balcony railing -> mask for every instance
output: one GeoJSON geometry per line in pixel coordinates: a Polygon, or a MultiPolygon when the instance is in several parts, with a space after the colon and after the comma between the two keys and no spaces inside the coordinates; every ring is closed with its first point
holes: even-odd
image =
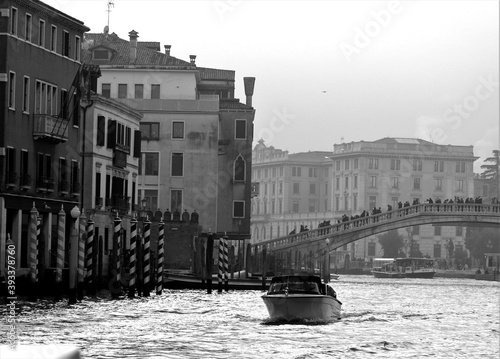
{"type": "Polygon", "coordinates": [[[69,192],[70,184],[69,186],[69,181],[65,180],[60,180],[58,183],[58,193],[61,195],[67,195],[69,192]]]}
{"type": "Polygon", "coordinates": [[[21,174],[20,181],[20,186],[22,190],[30,190],[32,186],[32,177],[28,174],[21,174]]]}
{"type": "Polygon", "coordinates": [[[33,114],[34,121],[33,136],[35,140],[46,140],[52,142],[66,142],[68,139],[68,120],[45,114],[33,114]]]}
{"type": "Polygon", "coordinates": [[[117,210],[120,215],[127,214],[130,210],[130,197],[127,197],[119,195],[112,195],[111,202],[111,206],[112,208],[117,210]]]}
{"type": "Polygon", "coordinates": [[[36,180],[36,190],[39,192],[53,192],[54,190],[54,184],[55,182],[53,178],[40,176],[36,180]]]}
{"type": "Polygon", "coordinates": [[[13,188],[17,186],[17,182],[18,176],[16,172],[11,171],[6,173],[6,186],[9,188],[13,188]]]}

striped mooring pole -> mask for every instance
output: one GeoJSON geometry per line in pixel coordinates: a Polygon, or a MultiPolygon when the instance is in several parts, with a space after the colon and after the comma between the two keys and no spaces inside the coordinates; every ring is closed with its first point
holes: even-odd
{"type": "Polygon", "coordinates": [[[219,239],[218,261],[218,293],[222,292],[223,275],[224,267],[224,246],[223,242],[224,240],[221,236],[219,239]]]}
{"type": "Polygon", "coordinates": [[[115,250],[115,275],[114,282],[111,288],[112,297],[117,298],[121,292],[121,226],[122,220],[118,216],[117,212],[114,221],[114,231],[113,242],[115,250]]]}
{"type": "Polygon", "coordinates": [[[147,216],[144,222],[144,238],[143,261],[143,269],[144,267],[143,276],[143,296],[148,297],[150,294],[150,229],[151,223],[147,216]]]}
{"type": "Polygon", "coordinates": [[[223,240],[223,244],[224,264],[224,278],[225,286],[225,290],[227,293],[229,289],[228,280],[228,241],[227,236],[224,236],[223,240]]]}
{"type": "Polygon", "coordinates": [[[137,225],[138,221],[135,217],[131,219],[131,228],[130,249],[129,272],[128,298],[132,298],[135,296],[136,284],[136,267],[137,263],[136,258],[136,254],[137,232],[137,225]]]}
{"type": "Polygon", "coordinates": [[[87,273],[86,271],[85,281],[87,293],[95,294],[94,287],[93,259],[94,237],[94,225],[95,223],[91,217],[87,223],[87,232],[86,255],[86,265],[87,273]]]}
{"type": "Polygon", "coordinates": [[[38,279],[38,245],[40,225],[39,214],[35,207],[35,203],[33,201],[33,206],[30,212],[30,277],[31,287],[29,299],[31,301],[37,301],[38,279]]]}
{"type": "Polygon", "coordinates": [[[56,290],[55,297],[56,295],[56,300],[60,300],[62,297],[62,274],[64,266],[65,248],[65,238],[66,214],[64,210],[63,205],[61,205],[61,209],[58,214],[58,233],[57,250],[56,271],[56,275],[55,279],[56,283],[56,290]]]}
{"type": "Polygon", "coordinates": [[[82,208],[79,218],[79,223],[78,246],[78,269],[77,274],[78,272],[77,289],[77,300],[83,300],[84,289],[84,285],[85,255],[86,233],[87,218],[85,214],[85,210],[82,208]]]}
{"type": "Polygon", "coordinates": [[[159,225],[159,233],[157,257],[157,264],[156,287],[156,294],[161,296],[163,287],[163,270],[164,248],[164,224],[163,220],[160,220],[159,225]]]}

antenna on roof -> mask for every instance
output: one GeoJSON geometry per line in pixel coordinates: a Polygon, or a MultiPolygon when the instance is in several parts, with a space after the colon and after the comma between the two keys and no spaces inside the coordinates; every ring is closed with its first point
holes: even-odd
{"type": "Polygon", "coordinates": [[[107,24],[109,30],[110,15],[111,9],[113,6],[114,8],[114,0],[108,0],[107,7],[109,8],[106,10],[108,13],[108,22],[107,24]]]}

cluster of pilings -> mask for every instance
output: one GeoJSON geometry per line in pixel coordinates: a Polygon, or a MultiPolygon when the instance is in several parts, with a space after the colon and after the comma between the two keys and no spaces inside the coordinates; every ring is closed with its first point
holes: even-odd
{"type": "MultiPolygon", "coordinates": [[[[135,295],[149,296],[151,291],[155,291],[159,295],[163,292],[164,255],[164,223],[161,218],[158,224],[159,234],[156,253],[151,253],[150,247],[151,237],[151,221],[146,217],[141,223],[143,236],[138,235],[138,222],[134,217],[130,221],[131,226],[130,249],[126,256],[122,247],[122,219],[118,217],[118,212],[113,220],[113,249],[111,274],[107,286],[103,288],[96,275],[98,242],[94,237],[94,222],[92,218],[87,219],[84,211],[80,211],[76,205],[70,212],[71,224],[67,225],[67,215],[62,207],[58,214],[57,223],[57,255],[54,281],[48,280],[40,281],[39,270],[41,266],[39,262],[39,250],[43,240],[41,233],[42,220],[34,204],[30,214],[28,226],[28,284],[23,287],[23,281],[19,280],[18,289],[27,292],[28,300],[35,301],[40,297],[42,287],[53,286],[53,295],[55,300],[61,300],[64,292],[68,294],[70,305],[84,298],[84,294],[92,296],[102,289],[109,290],[113,299],[126,294],[132,299],[135,295]],[[66,228],[70,228],[69,241],[66,232],[66,228]],[[150,260],[153,254],[154,261],[150,260]],[[126,268],[121,268],[124,263],[126,268]]],[[[7,247],[15,248],[14,242],[7,234],[7,247]]],[[[17,252],[21,248],[17,248],[13,251],[17,252]]]]}

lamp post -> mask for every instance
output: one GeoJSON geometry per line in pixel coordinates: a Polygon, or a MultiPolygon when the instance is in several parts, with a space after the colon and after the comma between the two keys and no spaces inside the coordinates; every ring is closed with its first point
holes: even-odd
{"type": "Polygon", "coordinates": [[[76,222],[80,215],[80,211],[78,206],[74,206],[72,210],[70,211],[70,215],[72,220],[70,232],[70,247],[69,270],[69,304],[74,304],[77,300],[77,287],[76,289],[77,281],[78,260],[79,244],[77,222],[76,222]]]}
{"type": "Polygon", "coordinates": [[[326,258],[325,273],[324,280],[327,284],[330,280],[330,239],[326,237],[325,242],[327,247],[326,258]]]}

